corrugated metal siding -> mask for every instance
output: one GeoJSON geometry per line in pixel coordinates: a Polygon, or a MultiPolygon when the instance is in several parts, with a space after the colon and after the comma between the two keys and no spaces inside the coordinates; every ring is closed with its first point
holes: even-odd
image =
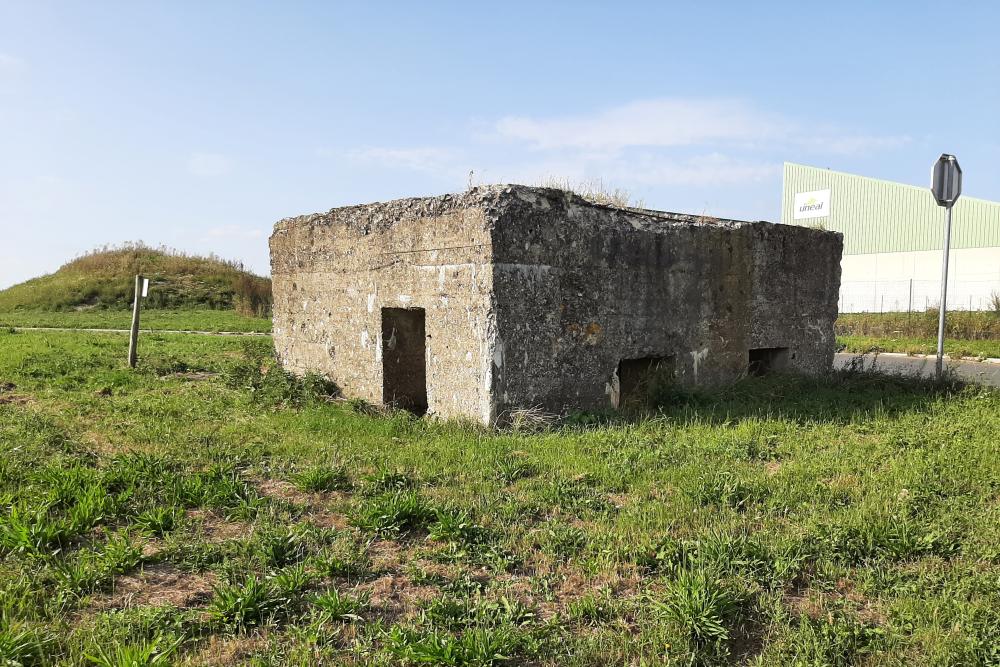
{"type": "MultiPolygon", "coordinates": [[[[781,219],[783,223],[805,225],[820,223],[826,228],[844,233],[844,254],[860,254],[938,249],[942,247],[944,211],[936,203],[928,189],[785,162],[781,219]],[[829,217],[795,221],[792,210],[795,193],[827,189],[831,189],[829,217]]],[[[1000,247],[1000,203],[962,196],[954,207],[952,248],[1000,247]]]]}

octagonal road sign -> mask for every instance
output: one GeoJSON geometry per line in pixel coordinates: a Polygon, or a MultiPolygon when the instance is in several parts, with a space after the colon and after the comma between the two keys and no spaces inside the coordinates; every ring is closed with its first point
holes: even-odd
{"type": "Polygon", "coordinates": [[[961,194],[962,176],[962,170],[955,156],[948,154],[942,154],[933,167],[931,189],[934,196],[939,206],[949,207],[953,206],[961,194]]]}

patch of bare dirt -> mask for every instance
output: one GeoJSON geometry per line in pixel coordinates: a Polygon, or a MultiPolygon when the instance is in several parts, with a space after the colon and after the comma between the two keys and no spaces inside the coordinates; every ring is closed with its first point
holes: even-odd
{"type": "Polygon", "coordinates": [[[161,380],[172,379],[179,379],[193,381],[201,381],[211,379],[217,377],[219,374],[215,372],[203,371],[189,371],[185,372],[180,372],[170,373],[159,377],[161,380]]]}
{"type": "Polygon", "coordinates": [[[294,484],[285,480],[273,479],[266,479],[260,481],[257,485],[258,491],[262,494],[269,497],[275,498],[302,505],[310,505],[314,499],[318,494],[313,494],[299,490],[294,484]]]}
{"type": "Polygon", "coordinates": [[[414,557],[412,553],[397,542],[390,540],[376,540],[369,544],[368,553],[373,567],[376,571],[387,570],[394,570],[412,561],[414,557]]]}
{"type": "Polygon", "coordinates": [[[227,665],[243,664],[244,659],[253,657],[263,651],[269,642],[265,630],[260,630],[253,634],[227,637],[212,635],[191,655],[182,664],[212,667],[227,665]]]}
{"type": "Polygon", "coordinates": [[[138,574],[121,576],[115,580],[113,591],[109,596],[96,600],[93,607],[99,610],[117,609],[144,606],[171,606],[182,608],[200,606],[210,598],[215,578],[211,573],[202,574],[186,573],[169,564],[157,564],[146,568],[138,574]]]}
{"type": "Polygon", "coordinates": [[[321,528],[330,528],[342,530],[349,528],[348,518],[342,513],[331,509],[331,505],[335,505],[345,497],[344,493],[335,491],[327,492],[306,492],[299,489],[293,484],[285,480],[273,479],[268,479],[257,482],[257,488],[260,493],[268,497],[280,499],[306,508],[302,518],[321,528]]]}
{"type": "Polygon", "coordinates": [[[438,588],[433,586],[415,584],[406,574],[390,573],[371,581],[356,585],[351,591],[354,595],[366,594],[370,596],[370,603],[381,615],[394,619],[408,619],[416,616],[421,604],[430,600],[437,596],[440,592],[438,588]]]}
{"type": "Polygon", "coordinates": [[[801,615],[805,615],[814,620],[819,620],[827,614],[828,608],[832,605],[841,606],[846,602],[848,608],[852,608],[861,622],[880,626],[885,620],[881,612],[873,602],[855,589],[853,583],[845,579],[841,579],[836,582],[834,590],[822,590],[806,588],[798,588],[786,594],[783,599],[786,606],[794,613],[801,615]]]}
{"type": "Polygon", "coordinates": [[[344,514],[325,509],[322,509],[308,512],[302,517],[307,521],[320,528],[340,530],[346,530],[350,528],[349,520],[344,514]]]}
{"type": "Polygon", "coordinates": [[[14,393],[16,386],[13,382],[0,382],[0,405],[26,405],[35,401],[32,398],[24,394],[14,393]]]}
{"type": "Polygon", "coordinates": [[[33,399],[27,396],[18,394],[6,394],[4,395],[0,395],[0,405],[12,405],[23,406],[34,402],[33,399]]]}
{"type": "Polygon", "coordinates": [[[207,542],[218,543],[244,538],[249,535],[253,530],[252,526],[244,522],[231,521],[209,510],[197,509],[188,512],[187,516],[200,524],[203,533],[207,542]]]}

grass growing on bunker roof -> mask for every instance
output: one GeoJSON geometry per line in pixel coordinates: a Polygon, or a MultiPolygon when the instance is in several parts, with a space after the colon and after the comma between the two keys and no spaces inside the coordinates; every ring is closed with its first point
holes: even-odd
{"type": "Polygon", "coordinates": [[[1000,431],[1000,392],[988,389],[914,383],[846,372],[826,379],[754,378],[712,395],[664,394],[662,410],[638,419],[589,414],[524,432],[496,432],[331,400],[331,388],[318,381],[292,378],[269,368],[269,341],[148,335],[137,372],[124,368],[120,335],[0,331],[0,624],[0,664],[412,664],[476,665],[731,664],[996,664],[1000,631],[1000,473],[996,433],[1000,431]]]}

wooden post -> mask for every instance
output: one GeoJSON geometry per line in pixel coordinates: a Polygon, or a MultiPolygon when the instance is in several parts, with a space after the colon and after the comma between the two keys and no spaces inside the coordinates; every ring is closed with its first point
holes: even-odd
{"type": "Polygon", "coordinates": [[[128,363],[131,368],[135,368],[137,360],[137,344],[139,331],[141,294],[143,279],[142,275],[136,275],[135,280],[135,284],[133,310],[128,353],[128,363]]]}

